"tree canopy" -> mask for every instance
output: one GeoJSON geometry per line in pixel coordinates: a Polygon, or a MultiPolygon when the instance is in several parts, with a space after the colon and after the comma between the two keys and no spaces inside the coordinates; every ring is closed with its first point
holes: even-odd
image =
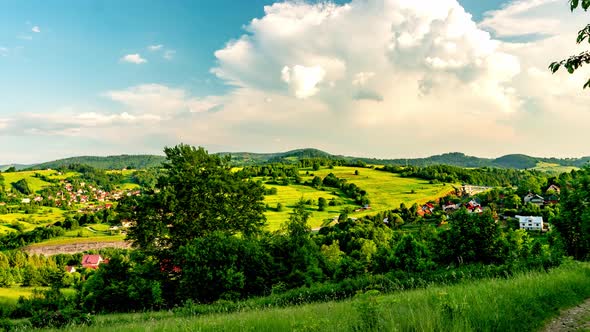
{"type": "MultiPolygon", "coordinates": [[[[590,63],[590,51],[584,51],[579,54],[571,56],[569,58],[551,63],[549,69],[554,73],[558,71],[562,67],[566,68],[569,73],[572,74],[584,65],[590,63]]],[[[590,0],[569,0],[571,12],[579,8],[580,8],[587,12],[590,7],[590,0]]],[[[590,44],[590,24],[589,24],[578,32],[577,41],[576,39],[577,44],[581,44],[586,41],[590,44]]],[[[590,87],[590,78],[584,85],[584,89],[590,87]]]]}
{"type": "Polygon", "coordinates": [[[143,249],[159,251],[171,249],[175,250],[197,238],[204,237],[217,231],[233,234],[242,234],[246,236],[259,232],[265,223],[263,199],[264,189],[259,183],[243,178],[231,170],[229,159],[209,154],[203,149],[182,144],[171,148],[165,148],[166,161],[162,172],[153,191],[144,195],[127,199],[120,208],[122,218],[135,222],[135,226],[131,230],[128,235],[135,245],[143,249]]]}

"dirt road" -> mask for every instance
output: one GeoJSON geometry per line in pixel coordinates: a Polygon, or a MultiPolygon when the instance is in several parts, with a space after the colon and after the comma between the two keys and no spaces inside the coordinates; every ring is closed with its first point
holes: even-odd
{"type": "Polygon", "coordinates": [[[590,298],[583,303],[573,308],[563,311],[560,316],[551,321],[547,326],[541,330],[545,332],[556,331],[560,332],[571,331],[590,331],[590,298]]]}

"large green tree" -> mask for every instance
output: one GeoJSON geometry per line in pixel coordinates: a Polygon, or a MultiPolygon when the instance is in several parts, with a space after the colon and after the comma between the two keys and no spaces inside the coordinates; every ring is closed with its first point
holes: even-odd
{"type": "Polygon", "coordinates": [[[174,252],[180,247],[189,243],[194,239],[207,236],[215,232],[223,232],[230,235],[239,234],[246,236],[259,232],[265,223],[263,199],[264,190],[261,184],[244,178],[231,170],[229,159],[210,154],[202,148],[197,148],[187,145],[181,144],[171,148],[165,148],[166,160],[163,171],[158,180],[154,190],[142,196],[129,199],[120,206],[121,218],[135,222],[128,235],[134,245],[147,251],[160,252],[174,252]]]}
{"type": "Polygon", "coordinates": [[[463,209],[453,215],[450,224],[450,229],[441,233],[440,238],[438,252],[441,260],[445,262],[466,263],[472,263],[476,262],[487,263],[501,263],[505,258],[505,248],[502,238],[502,232],[499,226],[495,221],[492,214],[489,210],[481,214],[469,214],[466,209],[463,209]]]}
{"type": "Polygon", "coordinates": [[[558,215],[554,218],[552,222],[562,238],[568,254],[573,256],[577,259],[585,259],[590,258],[590,168],[587,168],[575,173],[570,181],[562,183],[561,198],[561,208],[558,215]]]}
{"type": "MultiPolygon", "coordinates": [[[[551,63],[549,67],[553,73],[557,72],[562,67],[566,68],[571,75],[585,64],[590,64],[590,51],[584,51],[579,54],[571,56],[569,58],[551,63]]],[[[590,0],[569,0],[571,10],[573,11],[580,8],[587,12],[590,7],[590,0]]],[[[589,24],[578,32],[576,43],[579,44],[586,42],[590,43],[590,24],[589,24]]],[[[584,84],[584,88],[590,87],[590,79],[584,84]]]]}

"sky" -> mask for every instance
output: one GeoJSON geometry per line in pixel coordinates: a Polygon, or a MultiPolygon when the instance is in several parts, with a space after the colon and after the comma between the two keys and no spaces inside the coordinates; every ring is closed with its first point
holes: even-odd
{"type": "Polygon", "coordinates": [[[421,157],[455,151],[482,157],[496,157],[513,152],[538,156],[576,157],[589,155],[590,92],[581,89],[590,72],[586,68],[571,76],[564,71],[551,76],[547,64],[585,49],[575,44],[576,32],[588,23],[588,14],[569,11],[567,0],[350,0],[328,1],[217,0],[175,1],[65,1],[0,0],[0,164],[38,162],[79,155],[162,154],[163,147],[182,143],[203,146],[211,152],[229,151],[276,152],[311,146],[336,154],[385,158],[421,157]]]}

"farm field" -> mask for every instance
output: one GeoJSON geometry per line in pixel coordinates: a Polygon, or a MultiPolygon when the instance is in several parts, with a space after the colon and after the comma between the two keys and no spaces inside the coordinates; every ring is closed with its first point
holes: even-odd
{"type": "Polygon", "coordinates": [[[357,208],[352,199],[342,197],[332,194],[333,188],[328,188],[326,191],[318,190],[308,186],[296,185],[283,186],[279,185],[264,185],[267,187],[277,189],[277,195],[265,195],[264,203],[269,205],[272,210],[280,203],[284,206],[283,211],[267,211],[265,214],[267,218],[267,224],[269,229],[273,231],[279,229],[284,222],[288,220],[294,206],[301,199],[312,199],[315,205],[307,210],[312,213],[309,222],[312,228],[320,227],[323,223],[338,216],[344,207],[357,208]],[[318,211],[317,206],[317,202],[320,197],[324,197],[327,200],[334,198],[345,202],[345,204],[337,206],[327,206],[325,211],[318,211]]]}
{"type": "Polygon", "coordinates": [[[63,173],[61,174],[54,170],[38,170],[34,171],[24,171],[5,173],[1,173],[5,180],[4,186],[7,191],[11,189],[11,184],[25,178],[31,189],[35,192],[42,190],[42,189],[51,185],[52,184],[34,176],[37,173],[48,177],[51,179],[59,180],[78,175],[74,172],[63,173]]]}
{"type": "Polygon", "coordinates": [[[46,246],[65,245],[84,243],[105,242],[111,242],[122,241],[125,239],[125,235],[109,235],[104,232],[92,232],[85,228],[79,228],[81,229],[66,232],[64,236],[54,238],[41,242],[29,245],[26,247],[33,248],[46,246]],[[77,235],[81,232],[81,236],[77,235]]]}
{"type": "MultiPolygon", "coordinates": [[[[424,203],[430,200],[435,200],[455,190],[450,184],[431,184],[427,181],[413,178],[403,178],[399,175],[366,168],[344,167],[336,167],[332,169],[323,168],[317,171],[310,169],[302,169],[301,174],[303,181],[311,180],[315,176],[324,177],[331,173],[338,177],[355,184],[368,192],[371,203],[371,209],[366,211],[351,213],[351,217],[361,217],[366,215],[397,208],[402,202],[409,206],[415,203],[424,203]],[[359,170],[359,175],[355,175],[355,170],[359,170]]],[[[265,203],[269,205],[271,209],[265,213],[270,230],[277,230],[287,220],[295,204],[301,199],[311,199],[315,204],[307,209],[312,213],[309,221],[312,228],[318,228],[338,216],[343,209],[348,207],[354,210],[360,206],[354,204],[353,200],[343,196],[338,189],[337,195],[333,194],[335,188],[324,188],[324,190],[318,190],[308,186],[298,185],[292,185],[286,186],[265,184],[269,188],[277,188],[277,195],[265,195],[265,203]],[[328,206],[325,211],[317,211],[317,201],[320,196],[329,200],[333,198],[340,200],[344,204],[336,206],[328,206]],[[279,202],[284,206],[283,212],[273,211],[279,202]]]]}
{"type": "Polygon", "coordinates": [[[41,207],[37,213],[32,214],[28,214],[21,212],[5,214],[0,214],[0,234],[16,231],[15,229],[11,227],[12,223],[17,222],[24,226],[24,231],[30,231],[37,227],[53,223],[57,221],[63,220],[66,211],[57,208],[45,207],[41,207]]]}
{"type": "MultiPolygon", "coordinates": [[[[350,214],[351,217],[357,217],[397,208],[402,202],[409,206],[415,203],[424,203],[430,200],[435,200],[455,190],[451,184],[429,184],[428,181],[412,178],[403,178],[399,175],[367,168],[343,167],[336,167],[332,169],[325,168],[315,171],[308,169],[302,169],[301,174],[303,181],[310,181],[315,175],[323,178],[331,173],[338,177],[355,184],[362,189],[367,191],[371,202],[371,209],[350,214]],[[355,170],[359,170],[359,175],[355,175],[355,170]]],[[[337,216],[345,207],[358,208],[350,198],[339,197],[346,204],[338,206],[328,206],[326,211],[321,212],[317,211],[317,199],[322,196],[328,200],[336,196],[332,194],[334,188],[325,188],[325,191],[315,189],[308,186],[296,185],[285,186],[275,185],[265,185],[277,188],[277,195],[266,195],[265,200],[273,209],[280,201],[284,206],[284,210],[280,212],[270,211],[266,212],[269,228],[273,230],[278,229],[288,218],[292,208],[300,198],[312,199],[316,205],[308,211],[313,212],[310,221],[312,228],[320,227],[324,222],[337,216]]]]}
{"type": "Polygon", "coordinates": [[[580,169],[578,167],[568,166],[562,166],[558,164],[555,164],[543,162],[539,162],[534,169],[535,170],[542,171],[550,174],[554,174],[557,175],[563,173],[568,173],[572,171],[572,170],[576,170],[580,169]]]}
{"type": "MultiPolygon", "coordinates": [[[[0,288],[0,305],[15,305],[21,296],[28,297],[32,294],[35,289],[42,290],[49,289],[46,287],[12,287],[10,288],[0,288]]],[[[60,290],[62,293],[68,295],[75,295],[75,290],[70,288],[60,290]]]]}
{"type": "Polygon", "coordinates": [[[15,305],[21,295],[26,297],[31,295],[35,287],[12,287],[10,288],[0,288],[0,305],[15,305]]]}
{"type": "Polygon", "coordinates": [[[134,169],[126,169],[124,170],[110,170],[105,172],[108,174],[119,174],[123,176],[123,180],[118,184],[115,186],[119,189],[124,190],[130,190],[139,189],[140,187],[137,183],[133,183],[132,176],[135,171],[134,169]]]}
{"type": "Polygon", "coordinates": [[[586,263],[575,263],[560,267],[549,272],[530,272],[507,279],[491,279],[467,282],[450,286],[439,286],[384,295],[368,293],[350,300],[279,308],[246,310],[242,312],[193,316],[174,315],[169,312],[150,312],[141,314],[121,314],[98,316],[95,325],[88,327],[70,327],[69,331],[211,331],[382,331],[530,331],[544,327],[552,317],[557,316],[560,309],[572,307],[584,301],[590,294],[590,266],[586,263]]]}
{"type": "MultiPolygon", "coordinates": [[[[74,230],[69,230],[62,236],[57,237],[37,243],[31,244],[26,247],[31,248],[35,248],[47,246],[69,245],[85,243],[106,242],[115,242],[124,241],[126,235],[117,234],[112,236],[108,230],[111,226],[104,224],[89,224],[74,230]]],[[[0,236],[12,232],[16,232],[15,228],[12,228],[10,223],[0,224],[0,236]]],[[[35,228],[44,225],[42,224],[27,224],[29,223],[18,221],[26,226],[25,231],[29,231],[35,228]]],[[[51,220],[47,223],[53,223],[64,218],[54,217],[56,218],[51,220]]],[[[2,219],[5,215],[0,215],[0,223],[2,219]]]]}

